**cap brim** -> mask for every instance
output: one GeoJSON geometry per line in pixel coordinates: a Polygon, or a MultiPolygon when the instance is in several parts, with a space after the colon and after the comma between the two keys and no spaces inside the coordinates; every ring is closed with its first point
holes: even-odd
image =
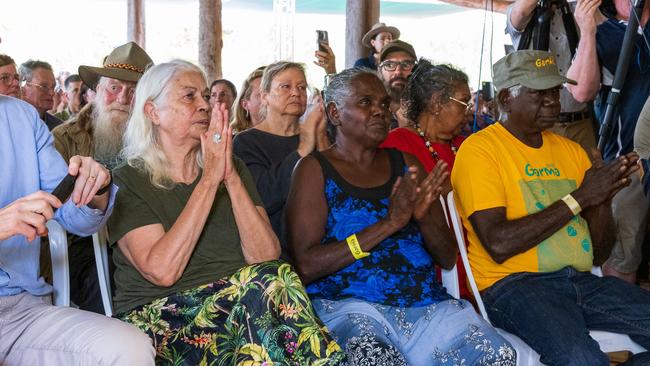
{"type": "Polygon", "coordinates": [[[566,83],[574,85],[577,85],[577,82],[571,79],[564,77],[560,75],[550,75],[552,76],[541,77],[525,80],[521,80],[520,78],[516,78],[510,79],[505,83],[497,87],[497,93],[504,89],[512,87],[518,85],[522,85],[528,88],[538,90],[543,90],[553,88],[561,85],[566,83]]]}
{"type": "Polygon", "coordinates": [[[95,90],[98,81],[100,77],[106,77],[123,81],[138,82],[142,74],[134,71],[119,69],[102,68],[98,67],[84,66],[79,66],[78,71],[79,75],[83,81],[90,89],[95,90]]]}
{"type": "Polygon", "coordinates": [[[409,50],[403,47],[397,46],[393,46],[386,48],[381,51],[379,59],[380,62],[384,60],[390,53],[400,51],[405,53],[417,60],[417,56],[409,50]]]}
{"type": "Polygon", "coordinates": [[[393,39],[398,39],[400,35],[400,31],[395,27],[391,26],[386,26],[384,27],[380,27],[373,30],[365,34],[362,39],[362,44],[367,47],[372,48],[372,46],[370,43],[371,39],[375,37],[378,34],[384,32],[388,32],[392,34],[393,35],[393,39]]]}
{"type": "Polygon", "coordinates": [[[533,79],[522,81],[519,84],[523,85],[529,88],[539,90],[543,90],[553,88],[561,85],[566,83],[574,85],[577,85],[577,82],[573,80],[560,75],[549,75],[551,76],[540,77],[533,79]]]}

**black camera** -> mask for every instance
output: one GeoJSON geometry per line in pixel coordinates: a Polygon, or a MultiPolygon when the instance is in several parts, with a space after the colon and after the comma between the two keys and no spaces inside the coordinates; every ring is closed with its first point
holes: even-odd
{"type": "Polygon", "coordinates": [[[492,100],[495,96],[495,92],[494,87],[492,82],[488,81],[483,81],[485,82],[482,82],[480,93],[482,97],[483,101],[487,102],[492,100]]]}

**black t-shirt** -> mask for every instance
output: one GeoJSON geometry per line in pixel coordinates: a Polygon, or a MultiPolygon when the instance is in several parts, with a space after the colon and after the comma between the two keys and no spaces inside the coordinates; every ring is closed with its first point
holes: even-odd
{"type": "Polygon", "coordinates": [[[282,245],[282,259],[289,260],[283,224],[283,214],[291,180],[292,172],[300,158],[297,150],[299,143],[299,135],[289,136],[281,136],[262,131],[258,129],[249,129],[236,135],[233,144],[233,152],[245,162],[252,175],[265,207],[266,211],[270,218],[272,226],[282,245]]]}
{"type": "MultiPolygon", "coordinates": [[[[114,302],[116,313],[121,313],[151,302],[156,299],[209,283],[229,275],[246,265],[241,246],[239,234],[233,213],[231,200],[223,183],[217,190],[216,198],[186,269],[180,279],[172,287],[161,287],[153,284],[143,277],[117,246],[113,258],[117,268],[115,273],[116,291],[114,302]]],[[[177,184],[170,190],[154,187],[146,173],[133,167],[126,165],[113,171],[115,183],[120,187],[115,201],[113,213],[108,222],[109,240],[112,246],[127,233],[139,227],[154,224],[161,224],[167,233],[183,210],[200,179],[201,173],[192,184],[177,184]]],[[[254,186],[251,175],[242,161],[234,158],[235,166],[255,206],[261,206],[262,202],[254,186]]]]}

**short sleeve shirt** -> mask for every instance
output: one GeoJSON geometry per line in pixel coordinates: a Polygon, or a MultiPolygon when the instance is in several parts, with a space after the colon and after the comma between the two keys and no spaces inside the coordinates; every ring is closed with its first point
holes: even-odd
{"type": "MultiPolygon", "coordinates": [[[[116,313],[121,313],[168,295],[213,282],[231,274],[246,264],[241,247],[239,234],[233,213],[231,200],[223,183],[217,191],[214,202],[201,234],[185,270],[178,282],[170,287],[160,287],[153,284],[142,276],[117,246],[112,257],[116,265],[115,280],[117,289],[114,300],[116,313]]],[[[147,173],[133,167],[126,165],[116,169],[113,173],[116,184],[120,187],[116,200],[114,212],[108,223],[109,241],[113,244],[129,232],[140,227],[153,224],[161,224],[166,232],[169,231],[183,210],[200,179],[201,174],[192,184],[177,184],[170,190],[155,187],[151,184],[147,173]]],[[[235,166],[255,206],[262,206],[261,200],[246,166],[241,160],[234,158],[235,166]]]]}
{"type": "Polygon", "coordinates": [[[507,220],[513,220],[539,212],[578,188],[582,182],[585,172],[591,164],[584,150],[574,142],[548,131],[543,132],[543,145],[539,148],[529,147],[516,138],[500,124],[496,123],[469,137],[459,150],[452,173],[452,182],[459,212],[468,235],[469,244],[468,249],[470,264],[480,290],[487,288],[508,275],[520,272],[551,272],[569,265],[581,271],[589,271],[593,262],[593,250],[588,224],[580,215],[575,216],[565,226],[526,252],[513,256],[501,264],[496,263],[484,248],[468,219],[475,212],[492,208],[505,207],[507,220]]]}

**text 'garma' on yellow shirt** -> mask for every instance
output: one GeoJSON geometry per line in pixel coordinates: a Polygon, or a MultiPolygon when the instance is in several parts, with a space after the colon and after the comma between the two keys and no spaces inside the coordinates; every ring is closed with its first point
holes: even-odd
{"type": "Polygon", "coordinates": [[[501,264],[496,263],[484,249],[468,219],[474,212],[499,207],[506,207],[507,220],[514,220],[540,211],[572,192],[582,183],[585,172],[592,165],[586,153],[578,144],[548,131],[543,132],[543,145],[539,148],[529,147],[516,138],[498,122],[468,137],[459,150],[452,173],[452,183],[459,212],[468,235],[468,250],[470,264],[479,289],[483,290],[510,274],[521,272],[553,272],[569,265],[580,271],[590,271],[593,261],[593,249],[587,222],[579,214],[558,231],[527,251],[512,257],[501,264]]]}

